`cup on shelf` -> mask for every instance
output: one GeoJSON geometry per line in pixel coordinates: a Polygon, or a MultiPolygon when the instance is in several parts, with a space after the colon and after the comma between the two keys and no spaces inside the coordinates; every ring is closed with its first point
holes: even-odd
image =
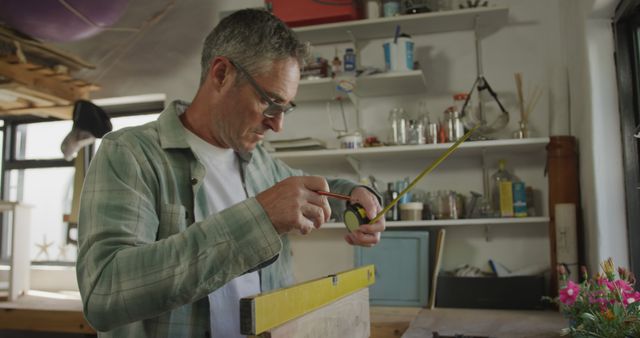
{"type": "Polygon", "coordinates": [[[362,148],[362,136],[358,133],[351,133],[353,134],[349,134],[343,135],[339,137],[341,148],[346,149],[357,149],[362,148]]]}
{"type": "Polygon", "coordinates": [[[401,14],[401,6],[400,1],[394,0],[383,0],[382,2],[383,16],[386,17],[391,17],[396,16],[401,14]]]}
{"type": "Polygon", "coordinates": [[[400,219],[403,221],[414,221],[422,219],[423,203],[421,202],[411,202],[407,203],[403,203],[399,205],[400,213],[400,219]]]}
{"type": "Polygon", "coordinates": [[[380,0],[367,0],[366,3],[366,15],[368,19],[380,18],[380,0]]]}
{"type": "Polygon", "coordinates": [[[390,39],[383,43],[385,67],[387,71],[394,72],[410,71],[414,69],[414,43],[410,36],[403,34],[396,39],[390,39]]]}

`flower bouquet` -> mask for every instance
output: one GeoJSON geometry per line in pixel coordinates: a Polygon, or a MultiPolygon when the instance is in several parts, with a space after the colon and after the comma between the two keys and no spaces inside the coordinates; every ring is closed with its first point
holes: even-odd
{"type": "Polygon", "coordinates": [[[581,278],[582,282],[578,284],[567,279],[567,273],[563,266],[559,267],[560,288],[558,297],[553,300],[559,307],[561,312],[569,319],[570,327],[563,330],[563,335],[570,334],[574,337],[596,337],[611,338],[640,337],[640,293],[634,289],[635,277],[627,270],[623,268],[618,268],[616,273],[613,260],[610,258],[601,264],[603,271],[590,279],[584,266],[581,270],[581,278]]]}

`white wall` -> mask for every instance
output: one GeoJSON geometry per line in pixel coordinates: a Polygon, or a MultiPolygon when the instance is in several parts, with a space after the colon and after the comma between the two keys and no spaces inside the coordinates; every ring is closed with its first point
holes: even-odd
{"type": "MultiPolygon", "coordinates": [[[[595,8],[593,2],[579,0],[571,1],[549,0],[544,1],[508,0],[493,2],[509,6],[510,24],[483,41],[485,76],[513,110],[514,101],[513,72],[523,72],[526,84],[541,84],[545,89],[545,94],[532,116],[534,132],[541,136],[552,135],[572,135],[577,137],[579,146],[581,194],[585,232],[587,265],[591,272],[599,271],[599,262],[612,256],[618,265],[628,266],[628,257],[620,134],[611,24],[612,4],[599,0],[595,8]]],[[[401,104],[411,111],[417,108],[417,100],[427,97],[433,115],[439,114],[450,101],[447,94],[465,88],[470,76],[476,75],[473,60],[472,36],[467,32],[415,37],[419,52],[427,52],[418,56],[428,82],[426,95],[365,100],[362,104],[365,131],[381,136],[384,131],[380,126],[391,107],[401,104]]],[[[451,268],[463,263],[483,264],[487,257],[501,250],[513,250],[511,257],[504,258],[513,268],[536,252],[544,254],[544,250],[522,250],[522,243],[510,238],[507,242],[488,243],[469,241],[473,233],[482,240],[483,229],[469,229],[468,232],[448,232],[447,242],[449,246],[445,255],[445,268],[451,268]]],[[[295,136],[303,135],[302,117],[298,116],[286,128],[295,130],[295,136]]],[[[535,244],[545,248],[544,240],[538,241],[543,234],[534,231],[530,236],[535,244]]],[[[307,277],[314,272],[301,267],[297,271],[307,277]]],[[[313,107],[315,117],[322,115],[321,106],[313,107]]],[[[508,129],[513,129],[518,115],[513,115],[508,129]]],[[[478,177],[471,175],[467,184],[473,186],[478,177]]],[[[439,182],[456,180],[441,174],[439,182]]],[[[393,176],[393,170],[389,168],[383,179],[393,176]]],[[[278,137],[286,138],[292,136],[286,131],[278,137]]],[[[363,57],[365,62],[375,63],[376,61],[363,57]]],[[[335,233],[335,239],[340,241],[340,235],[335,233]]],[[[322,120],[314,120],[314,127],[322,120]]],[[[344,257],[344,249],[338,256],[344,257]]],[[[325,256],[332,253],[324,251],[325,256]]]]}
{"type": "Polygon", "coordinates": [[[593,272],[598,271],[600,262],[611,256],[619,266],[629,266],[629,261],[625,204],[623,180],[622,153],[615,64],[614,55],[614,45],[611,19],[616,1],[597,1],[593,7],[590,2],[577,0],[564,2],[565,17],[570,18],[567,23],[567,56],[572,61],[567,64],[570,76],[572,134],[578,137],[579,143],[581,186],[581,195],[585,229],[586,257],[589,270],[593,272]]]}
{"type": "MultiPolygon", "coordinates": [[[[508,127],[492,136],[507,139],[518,124],[519,116],[516,107],[514,73],[520,72],[524,75],[525,92],[538,84],[545,92],[530,117],[533,136],[549,136],[551,130],[555,134],[568,134],[570,129],[568,92],[569,85],[564,36],[562,32],[563,21],[557,0],[528,1],[524,0],[492,1],[493,4],[509,6],[509,22],[507,26],[482,40],[482,54],[485,76],[512,114],[508,127]]],[[[432,119],[438,119],[446,107],[452,104],[451,94],[468,90],[476,77],[475,49],[473,31],[418,36],[413,36],[420,64],[427,82],[427,91],[422,95],[370,98],[361,100],[362,126],[366,134],[385,139],[387,114],[392,107],[403,106],[410,114],[417,114],[418,100],[427,99],[432,119]]],[[[455,227],[448,230],[443,265],[444,269],[452,269],[463,264],[470,264],[486,269],[488,259],[492,258],[515,270],[530,265],[549,265],[549,252],[547,230],[544,224],[519,226],[455,227]]],[[[342,270],[352,255],[351,249],[341,244],[344,231],[330,230],[319,236],[317,232],[304,238],[296,236],[293,243],[294,258],[297,251],[316,257],[323,257],[325,262],[334,262],[335,266],[324,264],[309,264],[307,260],[296,260],[295,271],[298,279],[307,279],[342,270]],[[331,242],[332,246],[316,245],[331,242]]],[[[482,192],[481,162],[479,158],[449,159],[435,172],[420,183],[419,188],[426,191],[450,189],[465,193],[471,190],[482,192]]],[[[286,138],[312,136],[335,142],[335,134],[331,132],[323,103],[302,102],[299,111],[285,121],[285,130],[272,138],[286,138]]],[[[511,171],[538,189],[547,190],[544,172],[545,157],[516,156],[507,158],[511,171]]],[[[365,174],[373,174],[384,182],[395,180],[406,176],[415,177],[425,164],[424,160],[402,161],[402,163],[371,163],[362,167],[365,174]]],[[[361,49],[362,65],[382,67],[381,40],[374,40],[361,49]]],[[[315,53],[327,58],[333,57],[334,46],[316,48],[315,53]]],[[[495,170],[500,155],[489,156],[490,171],[495,170]]],[[[347,45],[338,45],[340,55],[347,45]]],[[[354,108],[347,106],[347,111],[350,115],[354,108]]],[[[545,199],[543,208],[548,216],[545,199]]]]}
{"type": "MultiPolygon", "coordinates": [[[[544,94],[531,116],[532,136],[575,135],[579,140],[582,201],[586,230],[588,267],[593,271],[601,259],[611,256],[621,265],[627,265],[628,261],[617,106],[613,63],[612,37],[609,22],[613,0],[588,1],[582,0],[493,0],[491,4],[509,6],[509,24],[482,41],[485,76],[510,110],[517,112],[513,73],[522,72],[526,91],[537,84],[544,89],[544,94]]],[[[234,8],[259,6],[263,1],[255,0],[206,2],[187,0],[178,3],[165,19],[138,36],[138,40],[101,78],[102,89],[95,97],[122,96],[164,91],[169,99],[179,98],[190,99],[196,89],[200,70],[199,63],[200,43],[217,20],[219,11],[226,12],[234,8]]],[[[427,82],[427,91],[424,95],[372,98],[361,102],[364,132],[384,138],[386,116],[393,106],[402,106],[415,115],[419,99],[427,99],[433,119],[438,118],[451,102],[450,94],[468,90],[476,74],[473,32],[457,32],[415,37],[417,54],[427,82]]],[[[351,249],[342,243],[342,235],[339,229],[320,234],[316,233],[293,244],[294,255],[304,248],[313,247],[312,253],[297,254],[322,258],[326,262],[339,262],[335,267],[322,264],[321,270],[298,263],[296,270],[300,280],[341,270],[351,249]],[[339,245],[330,249],[319,244],[331,240],[339,245]],[[314,243],[307,242],[314,238],[319,240],[314,243]]],[[[324,102],[301,102],[300,109],[285,122],[285,131],[273,138],[310,136],[326,139],[332,146],[337,144],[326,115],[324,102]]],[[[478,173],[461,167],[477,165],[474,159],[467,163],[452,161],[443,165],[440,180],[425,183],[424,189],[452,187],[461,190],[478,189],[478,173]],[[461,182],[455,177],[469,177],[461,182]]],[[[449,268],[467,260],[468,252],[459,253],[460,245],[479,246],[483,248],[471,263],[482,265],[495,248],[507,248],[508,238],[501,242],[469,242],[448,234],[452,259],[444,264],[449,268]]],[[[511,162],[514,173],[527,177],[538,185],[544,185],[544,178],[536,165],[544,166],[543,159],[536,159],[539,163],[511,162]]],[[[523,250],[506,259],[513,269],[530,255],[547,255],[541,239],[545,232],[539,229],[533,235],[535,245],[542,243],[542,247],[523,250]]],[[[362,63],[382,67],[381,41],[373,41],[362,49],[362,63]]],[[[411,170],[395,172],[392,168],[369,168],[386,180],[411,174],[411,170]]],[[[100,43],[88,47],[70,46],[72,52],[87,51],[97,54],[104,52],[100,43]]],[[[506,137],[516,128],[518,117],[514,112],[507,128],[494,136],[506,137]]],[[[315,49],[318,55],[333,58],[333,46],[315,49]]],[[[471,229],[466,234],[472,236],[477,229],[471,229]]],[[[341,54],[347,45],[338,45],[341,54]]],[[[347,112],[352,113],[353,107],[347,105],[347,112]]],[[[333,173],[350,176],[348,172],[333,173]]]]}

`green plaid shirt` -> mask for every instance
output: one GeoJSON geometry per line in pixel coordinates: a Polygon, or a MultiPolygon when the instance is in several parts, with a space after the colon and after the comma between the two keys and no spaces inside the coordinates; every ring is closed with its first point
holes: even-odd
{"type": "MultiPolygon", "coordinates": [[[[176,101],[170,104],[156,121],[140,126],[112,132],[105,137],[87,173],[82,194],[79,223],[79,251],[77,263],[77,276],[86,318],[102,337],[209,337],[210,333],[208,294],[245,272],[260,269],[262,291],[285,287],[293,282],[290,264],[290,249],[287,237],[278,235],[266,213],[254,196],[287,177],[304,174],[274,159],[260,146],[241,158],[243,183],[248,196],[246,200],[198,222],[194,222],[194,205],[202,206],[206,203],[201,185],[205,174],[204,166],[197,161],[185,138],[185,131],[178,117],[187,103],[176,101]]],[[[329,184],[332,191],[349,194],[356,185],[348,180],[330,179],[329,184]]],[[[344,204],[331,201],[333,214],[341,214],[344,204]]]]}

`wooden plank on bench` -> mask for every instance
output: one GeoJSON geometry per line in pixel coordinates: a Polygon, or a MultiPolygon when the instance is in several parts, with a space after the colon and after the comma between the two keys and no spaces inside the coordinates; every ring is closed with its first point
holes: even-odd
{"type": "MultiPolygon", "coordinates": [[[[352,306],[353,314],[343,314],[344,319],[352,324],[366,321],[366,336],[361,337],[368,337],[369,333],[368,290],[366,292],[366,308],[364,312],[360,311],[362,306],[356,305],[361,303],[362,295],[359,291],[366,289],[375,282],[374,265],[359,268],[303,283],[294,286],[241,299],[240,308],[241,333],[247,335],[261,335],[261,337],[289,337],[285,335],[274,336],[279,326],[291,321],[300,320],[308,323],[309,319],[302,317],[322,308],[329,307],[334,311],[348,309],[352,306]],[[339,300],[350,295],[354,296],[346,299],[344,303],[340,303],[339,300]],[[360,293],[355,297],[354,293],[360,293]]],[[[334,325],[341,322],[333,322],[324,320],[324,325],[334,325]]],[[[359,325],[352,326],[353,334],[357,334],[359,325]]],[[[291,325],[295,328],[297,324],[288,324],[283,330],[292,329],[291,325]]],[[[317,316],[326,316],[326,311],[319,311],[317,316]]],[[[293,335],[307,337],[331,337],[324,335],[310,336],[293,335]]],[[[357,337],[351,335],[342,336],[357,337]]]]}

